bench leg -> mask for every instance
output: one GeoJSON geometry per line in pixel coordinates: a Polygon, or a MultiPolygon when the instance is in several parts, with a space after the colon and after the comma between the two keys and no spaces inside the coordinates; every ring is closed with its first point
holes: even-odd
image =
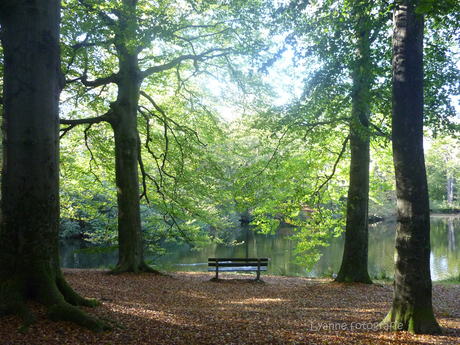
{"type": "Polygon", "coordinates": [[[259,282],[260,278],[260,260],[258,260],[257,275],[257,279],[259,282]]]}

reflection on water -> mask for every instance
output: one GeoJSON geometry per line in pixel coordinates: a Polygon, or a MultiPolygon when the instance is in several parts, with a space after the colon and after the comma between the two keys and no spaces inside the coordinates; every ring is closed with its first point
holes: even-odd
{"type": "MultiPolygon", "coordinates": [[[[172,254],[157,260],[158,265],[172,265],[173,269],[191,271],[207,271],[207,257],[245,257],[248,253],[250,257],[270,257],[269,274],[280,275],[306,275],[305,270],[293,263],[294,258],[293,253],[295,243],[287,238],[290,234],[291,228],[278,228],[276,235],[263,235],[254,233],[246,227],[242,226],[233,229],[227,238],[228,242],[236,241],[240,245],[213,244],[199,251],[191,249],[186,245],[166,244],[167,248],[172,254]]],[[[460,256],[457,244],[460,231],[460,217],[432,216],[431,221],[431,273],[433,280],[439,280],[460,274],[460,256]]],[[[381,276],[392,276],[394,271],[393,255],[396,221],[386,221],[370,227],[369,232],[369,272],[372,277],[381,276]]],[[[61,244],[61,267],[91,268],[112,266],[116,264],[118,256],[116,252],[95,254],[75,253],[74,251],[82,248],[85,244],[80,241],[66,241],[61,244]]],[[[343,252],[344,236],[332,238],[329,246],[322,250],[323,255],[308,276],[322,276],[336,274],[339,270],[343,252]]]]}
{"type": "Polygon", "coordinates": [[[431,270],[433,280],[438,280],[453,276],[458,276],[460,273],[460,255],[456,244],[460,234],[460,217],[431,217],[431,270]]]}

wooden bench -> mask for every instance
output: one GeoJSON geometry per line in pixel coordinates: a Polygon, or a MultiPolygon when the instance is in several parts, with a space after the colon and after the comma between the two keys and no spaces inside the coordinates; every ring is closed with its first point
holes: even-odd
{"type": "Polygon", "coordinates": [[[267,271],[268,262],[270,261],[270,258],[208,258],[208,271],[216,271],[216,276],[212,279],[218,280],[219,276],[219,272],[257,272],[257,279],[255,280],[260,280],[260,271],[267,271]]]}

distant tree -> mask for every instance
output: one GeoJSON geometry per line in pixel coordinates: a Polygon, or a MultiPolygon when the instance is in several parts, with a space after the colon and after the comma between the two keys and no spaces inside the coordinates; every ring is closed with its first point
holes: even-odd
{"type": "Polygon", "coordinates": [[[101,321],[85,313],[76,306],[96,306],[98,302],[80,297],[65,281],[59,266],[59,95],[64,84],[60,66],[59,32],[60,12],[60,0],[14,1],[1,0],[0,5],[1,36],[4,54],[3,123],[3,160],[1,188],[2,193],[1,208],[2,213],[0,235],[0,316],[16,313],[22,317],[23,324],[20,330],[25,331],[37,320],[27,305],[27,299],[33,299],[47,306],[49,318],[53,320],[67,320],[100,332],[107,328],[101,321]]]}
{"type": "Polygon", "coordinates": [[[423,65],[424,16],[415,12],[418,1],[408,0],[396,1],[394,12],[393,37],[393,82],[393,152],[396,180],[397,202],[397,231],[395,245],[395,268],[393,302],[391,309],[381,325],[390,325],[393,330],[406,330],[413,333],[437,334],[442,332],[434,316],[432,304],[432,285],[430,273],[430,215],[428,190],[423,149],[423,110],[424,106],[423,87],[424,74],[423,65]]]}
{"type": "Polygon", "coordinates": [[[430,198],[431,202],[442,204],[452,209],[454,208],[455,194],[458,194],[458,174],[460,170],[460,146],[458,140],[449,136],[435,138],[430,141],[430,147],[426,154],[427,175],[430,198]]]}

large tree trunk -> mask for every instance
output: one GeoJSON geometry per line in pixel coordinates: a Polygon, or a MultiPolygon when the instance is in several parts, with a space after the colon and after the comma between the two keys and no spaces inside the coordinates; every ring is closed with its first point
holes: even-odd
{"type": "Polygon", "coordinates": [[[143,241],[141,229],[138,157],[140,151],[137,127],[137,115],[142,77],[138,65],[137,53],[131,51],[123,43],[116,46],[119,54],[119,68],[118,93],[116,102],[111,106],[116,120],[112,122],[115,140],[116,179],[118,208],[118,233],[119,261],[111,273],[136,272],[155,272],[144,262],[143,251],[143,241]]]}
{"type": "Polygon", "coordinates": [[[81,305],[92,306],[98,305],[96,301],[83,299],[70,288],[63,277],[59,265],[59,119],[58,114],[59,98],[63,80],[60,68],[59,25],[60,21],[60,0],[55,0],[18,1],[0,1],[0,16],[4,54],[4,95],[2,191],[0,241],[0,315],[19,313],[23,319],[23,332],[35,321],[35,317],[27,306],[26,299],[31,298],[43,303],[48,308],[48,316],[54,320],[69,320],[99,332],[107,327],[102,322],[86,314],[75,306],[81,305]]]}
{"type": "MultiPolygon", "coordinates": [[[[72,125],[97,123],[106,121],[110,123],[114,132],[115,146],[115,162],[118,212],[118,237],[119,259],[115,268],[109,272],[113,274],[118,274],[126,272],[150,272],[161,273],[146,265],[143,254],[144,247],[141,226],[139,180],[138,164],[140,151],[140,146],[137,128],[137,119],[140,89],[143,78],[138,61],[138,49],[133,43],[134,38],[129,38],[136,15],[137,0],[123,0],[123,11],[118,12],[119,21],[111,28],[115,33],[115,46],[118,56],[118,64],[119,72],[113,75],[110,82],[115,82],[118,87],[117,100],[111,104],[111,108],[105,115],[94,118],[75,120],[61,120],[62,124],[72,125]]],[[[92,82],[83,83],[88,87],[92,82]]]]}
{"type": "Polygon", "coordinates": [[[394,13],[393,56],[393,151],[396,180],[397,200],[397,229],[395,245],[395,269],[393,303],[390,311],[381,324],[396,330],[405,330],[415,333],[435,334],[442,332],[434,316],[432,305],[432,284],[430,274],[430,217],[428,192],[423,149],[423,43],[424,21],[423,16],[415,13],[416,1],[402,0],[398,1],[394,13]]]}
{"type": "Polygon", "coordinates": [[[370,52],[370,24],[366,23],[367,17],[363,14],[357,14],[357,40],[356,57],[352,75],[353,84],[351,121],[350,126],[350,145],[351,149],[350,176],[347,205],[345,240],[343,257],[341,267],[335,281],[340,282],[349,282],[372,283],[368,273],[368,211],[369,189],[369,163],[370,159],[369,150],[369,118],[371,97],[370,92],[372,76],[372,68],[370,52]]]}

